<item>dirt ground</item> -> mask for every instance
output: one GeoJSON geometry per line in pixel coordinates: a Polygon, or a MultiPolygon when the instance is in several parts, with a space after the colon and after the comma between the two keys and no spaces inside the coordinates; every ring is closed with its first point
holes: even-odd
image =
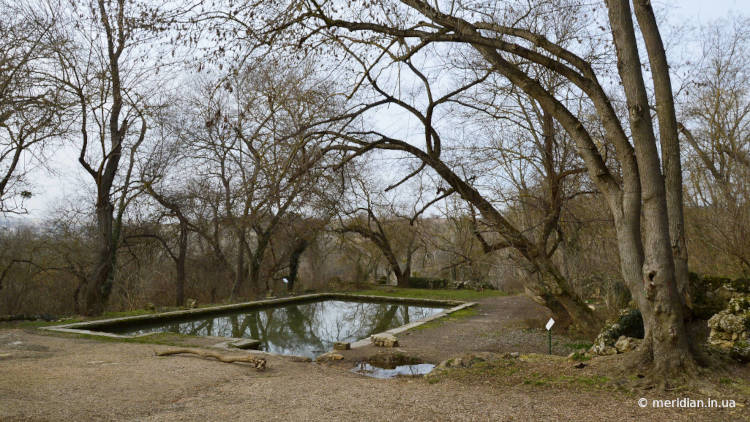
{"type": "MultiPolygon", "coordinates": [[[[331,365],[293,361],[288,357],[268,356],[268,369],[262,373],[244,364],[228,364],[192,356],[156,357],[154,352],[169,346],[94,340],[50,334],[31,329],[0,328],[0,420],[114,420],[118,421],[227,420],[414,420],[419,421],[454,420],[524,421],[529,420],[659,420],[750,420],[750,397],[733,388],[715,392],[714,399],[734,399],[739,406],[732,409],[640,408],[638,398],[703,398],[677,392],[669,394],[612,388],[612,383],[597,375],[613,364],[614,357],[593,359],[582,370],[563,357],[549,357],[527,353],[545,351],[547,338],[535,328],[547,321],[546,310],[521,297],[501,297],[482,300],[474,316],[442,323],[401,335],[399,352],[433,362],[468,353],[521,352],[523,357],[509,361],[501,359],[493,366],[452,371],[438,377],[379,380],[349,372],[361,356],[381,352],[370,348],[347,352],[345,360],[331,365]]],[[[732,371],[729,383],[746,383],[750,378],[747,366],[732,371]]],[[[564,353],[568,339],[560,338],[555,345],[555,352],[564,353]]]]}

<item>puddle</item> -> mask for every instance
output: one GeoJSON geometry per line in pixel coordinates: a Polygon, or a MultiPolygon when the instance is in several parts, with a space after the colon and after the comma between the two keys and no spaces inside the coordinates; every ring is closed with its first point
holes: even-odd
{"type": "Polygon", "coordinates": [[[365,362],[360,362],[350,371],[363,375],[375,378],[384,379],[392,378],[398,376],[421,376],[431,372],[435,365],[431,364],[423,364],[401,365],[391,369],[378,367],[365,362]]]}

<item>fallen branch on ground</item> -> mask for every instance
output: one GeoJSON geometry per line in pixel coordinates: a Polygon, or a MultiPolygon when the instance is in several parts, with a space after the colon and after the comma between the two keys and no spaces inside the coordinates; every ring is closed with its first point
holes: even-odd
{"type": "Polygon", "coordinates": [[[249,355],[238,355],[232,356],[226,355],[216,352],[196,349],[180,348],[172,348],[154,352],[158,356],[166,356],[180,354],[194,354],[206,358],[211,357],[223,362],[228,363],[241,362],[250,364],[258,370],[261,371],[266,369],[266,360],[263,358],[259,358],[249,355]]]}

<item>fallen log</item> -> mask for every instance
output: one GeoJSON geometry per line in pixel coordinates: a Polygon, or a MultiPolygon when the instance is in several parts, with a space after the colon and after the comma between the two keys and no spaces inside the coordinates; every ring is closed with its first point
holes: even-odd
{"type": "Polygon", "coordinates": [[[166,356],[180,354],[192,354],[207,358],[214,358],[222,362],[229,363],[239,362],[248,363],[259,371],[262,371],[266,369],[266,359],[255,357],[251,355],[226,355],[216,352],[198,349],[178,348],[171,348],[155,352],[157,356],[166,356]]]}

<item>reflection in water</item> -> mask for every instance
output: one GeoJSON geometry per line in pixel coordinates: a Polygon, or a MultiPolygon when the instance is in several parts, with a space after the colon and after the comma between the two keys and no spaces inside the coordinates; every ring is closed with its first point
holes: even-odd
{"type": "Polygon", "coordinates": [[[239,313],[208,316],[199,316],[195,319],[147,325],[132,326],[110,331],[122,334],[141,334],[153,332],[167,332],[201,336],[211,336],[258,339],[262,342],[261,349],[270,352],[280,354],[290,354],[314,357],[331,349],[334,342],[352,342],[380,332],[431,316],[443,310],[442,308],[386,303],[369,303],[328,300],[323,301],[252,310],[239,313]]]}
{"type": "Polygon", "coordinates": [[[420,376],[431,372],[435,365],[431,364],[418,364],[397,366],[393,369],[383,368],[371,365],[365,362],[361,362],[351,370],[353,372],[371,377],[384,379],[391,378],[398,376],[420,376]]]}

